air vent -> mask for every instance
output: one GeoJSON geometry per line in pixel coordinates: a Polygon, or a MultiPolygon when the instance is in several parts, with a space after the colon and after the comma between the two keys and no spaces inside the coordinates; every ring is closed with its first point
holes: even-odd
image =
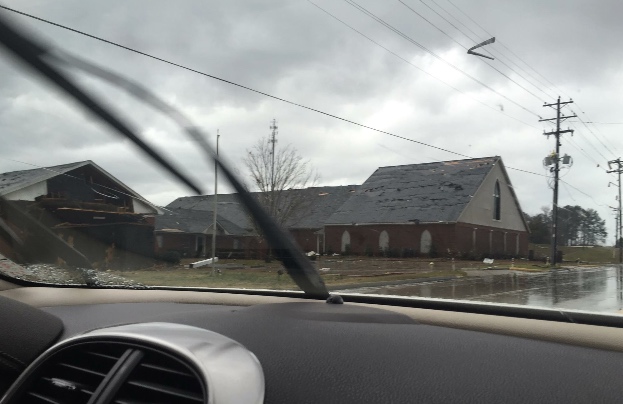
{"type": "Polygon", "coordinates": [[[261,404],[264,400],[264,376],[257,358],[243,346],[227,337],[207,330],[178,324],[162,323],[138,323],[99,329],[64,341],[51,348],[34,361],[8,390],[1,402],[5,404],[70,404],[109,403],[117,404],[168,403],[190,404],[207,403],[209,387],[211,402],[218,404],[252,403],[261,404]],[[246,388],[240,388],[240,380],[244,380],[246,388]]]}
{"type": "Polygon", "coordinates": [[[152,350],[143,350],[144,356],[127,378],[113,401],[116,404],[157,403],[164,403],[195,404],[204,402],[204,396],[202,384],[192,369],[177,359],[165,353],[152,350]]]}
{"type": "Polygon", "coordinates": [[[98,341],[70,346],[56,353],[43,363],[32,375],[18,399],[11,402],[29,404],[87,404],[93,395],[115,396],[112,402],[116,404],[163,403],[195,404],[204,402],[204,388],[197,375],[188,365],[168,354],[152,348],[123,343],[98,341]]]}
{"type": "Polygon", "coordinates": [[[123,345],[115,344],[84,343],[61,350],[50,357],[43,365],[36,369],[34,374],[30,377],[31,382],[26,385],[26,389],[15,402],[27,404],[48,404],[52,403],[67,404],[76,404],[87,403],[99,386],[127,349],[123,345]]]}

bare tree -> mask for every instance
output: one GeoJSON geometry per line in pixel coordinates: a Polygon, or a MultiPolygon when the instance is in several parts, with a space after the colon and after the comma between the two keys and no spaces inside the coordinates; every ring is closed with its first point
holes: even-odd
{"type": "Polygon", "coordinates": [[[316,172],[310,165],[309,161],[303,159],[295,148],[290,145],[275,150],[275,154],[273,157],[273,146],[268,139],[262,138],[252,148],[248,150],[244,162],[248,170],[254,186],[259,192],[258,199],[265,208],[277,221],[279,225],[286,227],[294,224],[304,217],[309,208],[309,200],[306,196],[305,188],[315,186],[319,178],[316,172]]]}

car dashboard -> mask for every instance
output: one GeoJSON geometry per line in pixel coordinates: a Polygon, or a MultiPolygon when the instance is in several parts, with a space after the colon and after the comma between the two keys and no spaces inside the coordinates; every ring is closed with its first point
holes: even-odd
{"type": "MultiPolygon", "coordinates": [[[[619,402],[623,389],[618,381],[623,367],[623,333],[621,328],[410,307],[354,303],[346,295],[344,305],[293,297],[183,290],[135,290],[28,287],[14,287],[0,292],[4,324],[1,343],[6,354],[6,346],[19,345],[24,367],[1,402],[5,404],[20,402],[116,402],[218,402],[297,403],[337,402],[344,403],[381,402],[406,403],[427,402],[619,402]],[[108,380],[91,387],[88,397],[65,393],[69,388],[80,389],[82,385],[48,369],[51,359],[73,347],[98,342],[95,354],[113,356],[105,350],[121,345],[118,356],[138,352],[150,361],[149,370],[136,375],[119,363],[115,372],[98,371],[108,380]],[[38,399],[18,395],[43,383],[51,396],[38,399]],[[39,338],[37,345],[25,353],[26,341],[39,338]],[[52,335],[46,335],[46,320],[49,328],[59,327],[52,335]],[[6,309],[20,314],[11,317],[6,309]],[[194,393],[187,390],[194,385],[194,393]]],[[[69,353],[79,363],[71,366],[89,369],[96,362],[80,358],[94,352],[69,353]]]]}

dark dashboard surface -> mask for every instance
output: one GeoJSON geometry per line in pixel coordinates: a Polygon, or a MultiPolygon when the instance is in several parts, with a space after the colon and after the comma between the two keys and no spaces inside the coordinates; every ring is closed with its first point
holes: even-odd
{"type": "Polygon", "coordinates": [[[600,350],[486,333],[418,324],[408,317],[392,312],[354,305],[331,305],[319,302],[265,304],[250,307],[168,303],[127,303],[48,307],[43,310],[62,318],[65,328],[62,339],[96,328],[138,322],[171,322],[195,326],[220,333],[242,343],[257,356],[262,365],[266,380],[266,403],[308,403],[331,402],[347,403],[380,402],[386,403],[447,402],[620,402],[623,392],[620,377],[623,372],[623,353],[600,350]]]}

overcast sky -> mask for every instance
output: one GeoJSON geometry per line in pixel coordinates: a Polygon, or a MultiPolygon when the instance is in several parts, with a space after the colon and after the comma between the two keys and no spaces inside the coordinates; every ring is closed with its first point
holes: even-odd
{"type": "MultiPolygon", "coordinates": [[[[554,1],[402,0],[411,10],[399,1],[354,0],[359,5],[409,38],[403,38],[343,0],[312,0],[320,7],[360,32],[356,32],[306,0],[225,1],[97,0],[0,0],[5,5],[236,83],[410,139],[473,157],[502,156],[524,211],[534,215],[544,206],[551,206],[552,192],[545,177],[510,169],[515,168],[545,175],[542,159],[555,148],[554,139],[542,135],[553,128],[537,119],[555,117],[555,110],[542,107],[559,96],[576,101],[563,114],[577,113],[587,126],[573,118],[562,126],[576,129],[574,137],[563,135],[561,152],[573,155],[573,167],[563,172],[559,203],[597,209],[607,221],[610,242],[613,238],[614,217],[607,205],[615,206],[616,188],[606,186],[617,177],[606,174],[607,160],[622,156],[623,104],[622,2],[616,1],[554,1]],[[497,43],[486,46],[496,58],[492,61],[466,54],[466,49],[493,35],[497,43]]],[[[20,15],[1,12],[50,43],[135,80],[180,109],[213,138],[219,128],[221,154],[244,175],[243,157],[247,148],[270,133],[270,120],[278,119],[278,146],[293,145],[318,171],[323,185],[360,184],[378,167],[464,158],[453,154],[369,130],[124,50],[20,15]]],[[[0,53],[0,173],[91,159],[155,204],[164,205],[190,192],[134,148],[16,63],[0,53]]],[[[146,141],[155,146],[208,191],[213,193],[213,168],[175,126],[135,100],[94,79],[76,73],[75,77],[128,119],[146,141]]]]}

